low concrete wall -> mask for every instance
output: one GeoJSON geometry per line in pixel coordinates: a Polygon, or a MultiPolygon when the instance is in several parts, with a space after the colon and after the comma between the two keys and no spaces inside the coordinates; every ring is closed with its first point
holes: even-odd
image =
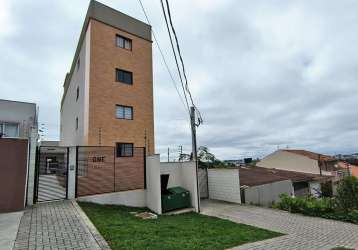
{"type": "Polygon", "coordinates": [[[102,194],[87,196],[85,196],[77,198],[78,201],[83,201],[96,203],[100,204],[121,205],[133,207],[146,207],[146,190],[134,190],[132,191],[115,192],[113,193],[102,194]]]}
{"type": "Polygon", "coordinates": [[[256,186],[250,187],[245,189],[245,203],[248,204],[252,204],[265,206],[269,206],[273,204],[274,202],[278,202],[280,200],[279,196],[283,193],[290,195],[294,193],[292,182],[291,180],[283,180],[285,181],[280,181],[272,183],[256,186]]]}
{"type": "Polygon", "coordinates": [[[208,169],[208,175],[209,197],[211,199],[220,200],[237,203],[241,203],[240,186],[239,173],[239,169],[208,169]]]}
{"type": "Polygon", "coordinates": [[[197,183],[196,167],[195,162],[172,162],[168,163],[164,162],[160,164],[161,174],[169,174],[168,188],[178,186],[180,186],[186,189],[190,192],[192,206],[194,207],[197,212],[199,212],[198,194],[197,183]]]}
{"type": "Polygon", "coordinates": [[[161,196],[160,175],[160,155],[155,155],[151,156],[146,157],[146,184],[147,188],[146,192],[146,206],[154,212],[158,214],[162,214],[161,201],[161,196]]]}

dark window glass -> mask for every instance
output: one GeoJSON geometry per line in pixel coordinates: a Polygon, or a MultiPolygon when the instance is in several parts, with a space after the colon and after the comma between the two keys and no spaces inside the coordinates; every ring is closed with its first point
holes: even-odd
{"type": "Polygon", "coordinates": [[[122,70],[118,69],[116,69],[116,81],[122,82],[127,84],[131,84],[133,83],[133,79],[132,72],[122,70]]]}
{"type": "Polygon", "coordinates": [[[116,156],[119,157],[132,157],[133,155],[133,143],[116,143],[116,156]]]}
{"type": "Polygon", "coordinates": [[[133,118],[133,107],[127,106],[117,105],[116,108],[116,118],[119,119],[123,119],[132,120],[133,118]]]}
{"type": "Polygon", "coordinates": [[[80,66],[80,57],[77,62],[77,72],[79,70],[80,66]]]}
{"type": "Polygon", "coordinates": [[[129,50],[133,49],[132,48],[132,40],[122,36],[118,35],[116,37],[116,43],[117,47],[123,48],[129,50]]]}
{"type": "Polygon", "coordinates": [[[76,94],[76,102],[78,100],[79,96],[79,87],[77,87],[76,94]]]}

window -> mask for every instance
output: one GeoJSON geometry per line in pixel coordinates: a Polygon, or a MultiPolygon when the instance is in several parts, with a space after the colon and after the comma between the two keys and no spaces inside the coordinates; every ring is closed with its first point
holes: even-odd
{"type": "Polygon", "coordinates": [[[19,125],[18,123],[14,123],[0,122],[0,134],[4,135],[2,136],[5,137],[19,137],[19,125]]]}
{"type": "Polygon", "coordinates": [[[119,157],[133,157],[133,143],[116,143],[116,156],[119,157]]]}
{"type": "Polygon", "coordinates": [[[75,129],[78,130],[78,117],[76,117],[75,124],[75,129]]]}
{"type": "Polygon", "coordinates": [[[116,69],[116,81],[122,82],[128,84],[133,84],[133,79],[132,72],[126,71],[120,69],[116,69]]]}
{"type": "Polygon", "coordinates": [[[80,66],[80,57],[77,62],[77,72],[79,70],[80,66]]]}
{"type": "Polygon", "coordinates": [[[79,87],[77,87],[76,94],[76,101],[78,101],[79,95],[79,87]]]}
{"type": "Polygon", "coordinates": [[[133,107],[127,106],[117,105],[116,108],[116,118],[119,119],[133,120],[133,107]]]}
{"type": "Polygon", "coordinates": [[[117,47],[123,48],[128,50],[132,50],[132,40],[122,36],[118,35],[116,37],[116,43],[117,47]]]}

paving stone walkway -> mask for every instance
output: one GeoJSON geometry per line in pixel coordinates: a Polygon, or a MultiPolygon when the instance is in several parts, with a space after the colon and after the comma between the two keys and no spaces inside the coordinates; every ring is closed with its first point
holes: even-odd
{"type": "Polygon", "coordinates": [[[253,243],[246,244],[232,249],[243,250],[256,250],[262,249],[289,250],[308,250],[327,250],[340,246],[348,248],[358,249],[358,225],[331,220],[288,213],[284,211],[277,210],[253,206],[241,205],[209,200],[203,200],[201,203],[201,210],[203,214],[219,217],[237,222],[255,226],[266,229],[287,234],[284,236],[253,243]]]}
{"type": "Polygon", "coordinates": [[[32,207],[25,210],[21,220],[17,236],[14,247],[14,250],[31,249],[88,249],[92,250],[103,249],[109,249],[107,244],[88,220],[82,211],[78,206],[76,202],[68,201],[59,201],[43,203],[39,203],[32,207]]]}

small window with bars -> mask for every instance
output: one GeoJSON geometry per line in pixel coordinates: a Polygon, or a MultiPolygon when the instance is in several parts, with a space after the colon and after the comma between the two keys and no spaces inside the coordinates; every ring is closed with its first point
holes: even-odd
{"type": "Polygon", "coordinates": [[[133,120],[133,107],[129,106],[117,105],[116,108],[116,118],[118,119],[133,120]]]}
{"type": "Polygon", "coordinates": [[[133,143],[116,143],[116,156],[119,157],[133,157],[133,143]]]}
{"type": "Polygon", "coordinates": [[[127,50],[132,50],[132,40],[128,38],[118,35],[116,35],[116,46],[127,50]]]}

